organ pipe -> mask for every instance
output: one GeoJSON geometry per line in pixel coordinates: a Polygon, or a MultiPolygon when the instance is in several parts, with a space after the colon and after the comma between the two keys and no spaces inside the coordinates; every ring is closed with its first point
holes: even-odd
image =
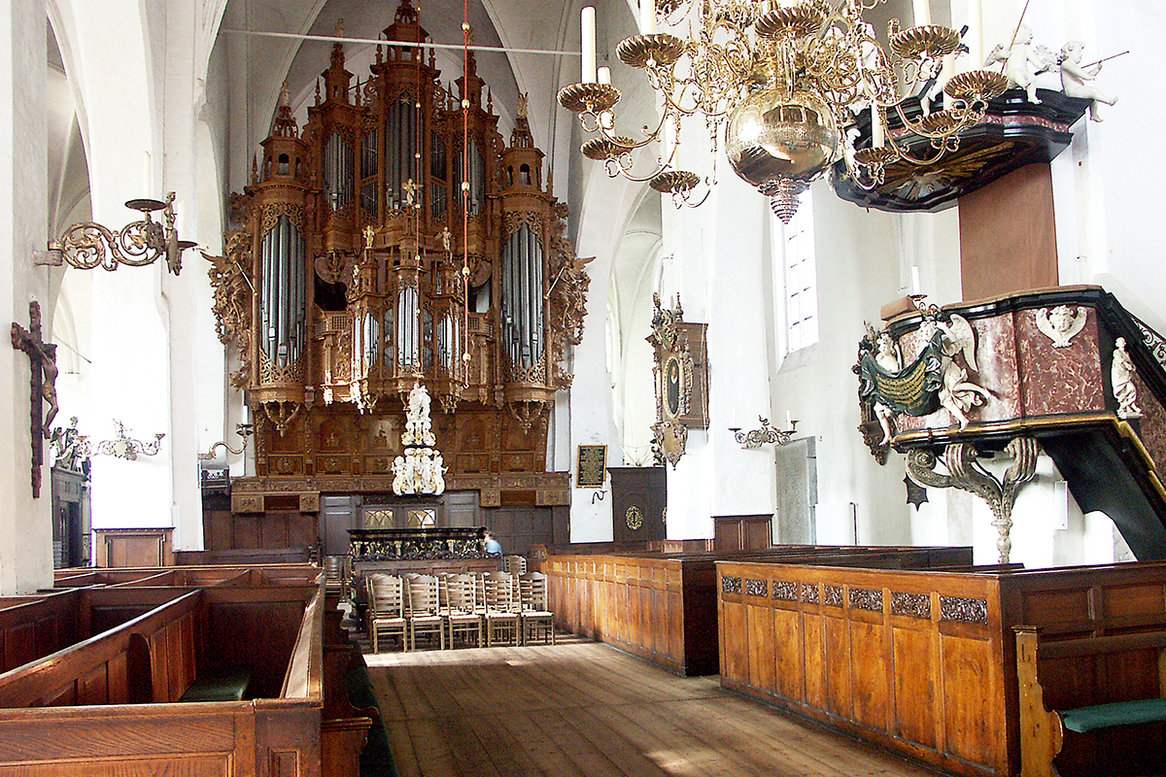
{"type": "Polygon", "coordinates": [[[502,253],[502,315],[503,337],[511,364],[524,372],[540,364],[542,356],[544,323],[543,318],[543,251],[540,237],[524,223],[509,236],[502,253]]]}
{"type": "Polygon", "coordinates": [[[282,214],[264,237],[261,244],[262,297],[261,303],[263,339],[263,353],[272,364],[282,369],[294,364],[300,358],[305,340],[304,307],[306,303],[305,264],[305,246],[303,236],[286,214],[282,214]]]}
{"type": "Polygon", "coordinates": [[[329,136],[324,148],[323,167],[324,189],[327,202],[334,211],[343,208],[352,200],[354,188],[353,154],[350,146],[346,143],[338,132],[333,132],[329,136]]]}

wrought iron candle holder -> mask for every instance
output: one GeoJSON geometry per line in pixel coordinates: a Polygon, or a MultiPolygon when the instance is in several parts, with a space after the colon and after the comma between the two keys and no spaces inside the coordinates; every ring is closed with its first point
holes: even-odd
{"type": "Polygon", "coordinates": [[[146,266],[165,256],[168,270],[176,276],[180,274],[182,252],[198,244],[191,241],[179,240],[175,226],[176,216],[173,206],[175,192],[169,192],[164,201],[143,198],[126,201],[126,207],[143,213],[143,218],[115,231],[94,222],[82,222],[67,228],[58,240],[50,241],[47,252],[37,252],[34,260],[37,265],[59,266],[66,263],[73,267],[86,270],[100,267],[108,271],[116,270],[120,264],[131,266],[146,266]],[[150,214],[161,210],[164,223],[153,220],[150,214]]]}
{"type": "Polygon", "coordinates": [[[740,427],[730,427],[729,431],[733,432],[735,441],[744,449],[754,449],[766,444],[784,445],[789,443],[795,433],[797,420],[787,419],[789,430],[781,430],[771,425],[767,418],[759,416],[761,428],[744,432],[740,427]]]}
{"type": "Polygon", "coordinates": [[[156,432],[154,441],[149,443],[129,437],[126,433],[126,428],[123,423],[115,419],[117,434],[113,440],[103,440],[96,443],[91,443],[85,438],[87,444],[86,455],[102,455],[111,456],[131,461],[137,460],[138,456],[153,456],[158,454],[160,450],[160,443],[165,434],[156,432]]]}
{"type": "Polygon", "coordinates": [[[221,447],[231,454],[237,456],[242,454],[245,450],[247,438],[254,434],[254,426],[249,423],[241,423],[236,425],[236,434],[243,439],[237,450],[233,448],[225,441],[219,441],[213,444],[207,453],[202,453],[198,454],[198,461],[211,461],[215,459],[217,450],[221,447]]]}

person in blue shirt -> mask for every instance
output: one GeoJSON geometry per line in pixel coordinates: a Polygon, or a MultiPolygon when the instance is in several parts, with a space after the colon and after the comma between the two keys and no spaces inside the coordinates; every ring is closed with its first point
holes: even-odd
{"type": "Polygon", "coordinates": [[[484,533],[485,550],[488,555],[501,557],[503,554],[502,547],[500,543],[491,532],[484,533]]]}

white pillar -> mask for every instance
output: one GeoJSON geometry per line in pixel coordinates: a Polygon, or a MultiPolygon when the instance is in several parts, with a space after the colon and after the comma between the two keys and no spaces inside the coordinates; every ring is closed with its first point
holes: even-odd
{"type": "MultiPolygon", "coordinates": [[[[29,301],[41,303],[45,336],[51,333],[51,311],[47,294],[47,270],[32,265],[32,250],[44,248],[47,236],[47,125],[44,100],[46,84],[46,14],[43,0],[10,0],[4,13],[0,13],[0,155],[7,159],[0,167],[0,308],[7,320],[0,319],[6,331],[12,321],[28,327],[29,301]]],[[[52,584],[51,486],[48,466],[42,468],[41,498],[33,500],[31,488],[30,381],[30,360],[7,342],[0,346],[0,596],[29,593],[52,584]]]]}

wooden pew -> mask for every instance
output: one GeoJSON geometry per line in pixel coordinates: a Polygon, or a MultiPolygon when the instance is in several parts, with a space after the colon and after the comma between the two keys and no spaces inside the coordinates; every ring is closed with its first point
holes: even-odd
{"type": "Polygon", "coordinates": [[[13,770],[32,775],[87,775],[113,773],[130,777],[170,773],[178,763],[187,774],[340,776],[358,774],[360,746],[370,719],[332,705],[325,711],[324,590],[318,568],[238,571],[203,588],[161,587],[158,570],[115,574],[109,586],[66,591],[69,596],[89,598],[82,610],[91,627],[113,622],[110,628],[0,676],[0,772],[13,770]],[[245,666],[251,674],[251,697],[241,701],[177,703],[199,676],[230,666],[245,666]],[[147,610],[126,620],[136,606],[147,610]]]}
{"type": "MultiPolygon", "coordinates": [[[[957,775],[1011,777],[1021,774],[1021,722],[1015,623],[1039,626],[1051,649],[1061,641],[1111,639],[1119,647],[1127,636],[1166,632],[1166,563],[1156,562],[1020,571],[996,568],[971,571],[849,568],[806,564],[770,564],[734,561],[717,561],[721,684],[731,689],[957,775]]],[[[1120,650],[1106,677],[1121,700],[1161,695],[1159,686],[1136,688],[1146,679],[1146,657],[1120,650]]],[[[1113,758],[1096,756],[1097,742],[1121,741],[1127,734],[1115,728],[1103,737],[1071,737],[1058,763],[1116,763],[1113,758]]],[[[1041,661],[1042,682],[1046,688],[1077,689],[1079,682],[1053,661],[1041,661]]],[[[1068,709],[1107,700],[1103,695],[1051,698],[1047,692],[1043,700],[1053,709],[1068,709]]],[[[1133,746],[1129,752],[1162,750],[1133,746]]],[[[1166,732],[1161,725],[1152,732],[1161,738],[1166,732]]],[[[1080,773],[1098,775],[1098,767],[1080,773]]]]}
{"type": "Polygon", "coordinates": [[[1061,773],[1053,763],[1070,739],[1066,760],[1092,766],[1092,774],[1100,770],[1100,764],[1153,767],[1166,762],[1166,664],[1166,631],[1149,632],[1053,641],[1042,640],[1039,627],[1018,624],[1016,631],[1017,671],[1020,706],[1021,777],[1054,777],[1061,773]],[[1148,731],[1129,731],[1123,727],[1159,724],[1148,731]],[[1079,737],[1094,740],[1075,742],[1079,737]]]}
{"type": "Polygon", "coordinates": [[[46,596],[14,599],[0,610],[0,672],[4,672],[57,651],[67,645],[76,642],[78,638],[78,621],[76,614],[80,594],[76,591],[62,591],[46,596]]]}
{"type": "Polygon", "coordinates": [[[717,632],[717,596],[715,562],[729,558],[762,563],[816,562],[826,564],[896,568],[971,563],[970,548],[928,548],[828,546],[778,546],[767,550],[665,555],[649,551],[615,555],[549,555],[542,565],[548,577],[550,607],[558,626],[609,643],[685,676],[717,674],[720,660],[717,642],[711,637],[717,632]]]}

